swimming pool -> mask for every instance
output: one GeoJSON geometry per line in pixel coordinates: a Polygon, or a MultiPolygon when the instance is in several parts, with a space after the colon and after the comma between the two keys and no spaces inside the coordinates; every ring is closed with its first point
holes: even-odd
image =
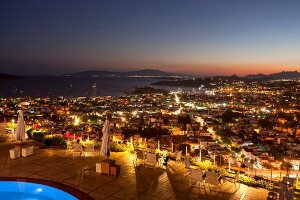
{"type": "Polygon", "coordinates": [[[93,200],[93,198],[85,193],[77,189],[67,185],[57,182],[48,180],[32,178],[4,177],[0,177],[0,199],[11,200],[73,200],[77,199],[84,200],[93,200]]]}
{"type": "Polygon", "coordinates": [[[1,199],[10,200],[43,200],[52,200],[56,199],[71,200],[76,200],[77,198],[70,194],[59,189],[49,186],[41,184],[28,182],[16,181],[0,181],[0,193],[1,199]]]}

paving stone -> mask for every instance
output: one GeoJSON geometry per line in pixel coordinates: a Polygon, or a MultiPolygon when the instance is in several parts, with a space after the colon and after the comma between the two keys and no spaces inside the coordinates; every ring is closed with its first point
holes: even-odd
{"type": "Polygon", "coordinates": [[[219,192],[211,192],[209,187],[201,188],[191,187],[189,184],[189,177],[184,174],[185,169],[183,163],[171,161],[167,168],[147,168],[141,165],[134,169],[131,155],[127,152],[111,153],[111,159],[115,159],[117,164],[121,165],[121,172],[120,177],[109,177],[95,172],[95,164],[101,161],[100,157],[73,157],[71,153],[67,153],[63,150],[53,149],[40,149],[36,147],[32,156],[24,158],[9,159],[8,154],[8,150],[13,147],[13,144],[0,144],[0,176],[40,178],[63,183],[81,190],[96,199],[102,200],[107,199],[123,200],[127,199],[144,200],[150,199],[167,200],[178,199],[178,200],[201,199],[210,199],[214,200],[221,199],[232,199],[255,200],[266,199],[268,191],[264,189],[254,188],[241,184],[237,188],[231,183],[225,184],[219,192]]]}

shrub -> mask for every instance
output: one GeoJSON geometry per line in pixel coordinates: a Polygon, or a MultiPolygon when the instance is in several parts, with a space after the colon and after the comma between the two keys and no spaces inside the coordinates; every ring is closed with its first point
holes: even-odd
{"type": "Polygon", "coordinates": [[[33,132],[36,131],[32,128],[26,131],[28,138],[33,139],[33,132]]]}
{"type": "Polygon", "coordinates": [[[270,190],[277,186],[274,186],[270,181],[262,180],[255,180],[254,178],[244,175],[240,175],[239,178],[239,182],[249,186],[256,187],[264,188],[268,190],[270,190]]]}
{"type": "MultiPolygon", "coordinates": [[[[273,190],[271,189],[276,188],[279,186],[273,186],[275,185],[271,182],[266,180],[256,180],[253,178],[243,174],[240,174],[239,177],[239,182],[246,185],[253,187],[258,187],[263,188],[269,190],[273,190]]],[[[215,166],[209,161],[208,160],[200,162],[198,157],[196,157],[191,160],[191,163],[198,166],[202,169],[210,171],[214,171],[227,176],[234,177],[235,177],[235,174],[228,173],[225,169],[217,166],[215,166]]]]}
{"type": "Polygon", "coordinates": [[[129,145],[126,147],[126,151],[131,152],[129,153],[134,154],[135,151],[133,146],[132,145],[129,145]]]}
{"type": "Polygon", "coordinates": [[[35,141],[42,143],[44,143],[44,134],[41,132],[33,132],[32,137],[35,141]]]}
{"type": "Polygon", "coordinates": [[[44,139],[45,144],[48,146],[57,146],[62,148],[66,148],[66,139],[64,138],[58,137],[57,136],[53,137],[44,139]]]}
{"type": "Polygon", "coordinates": [[[94,145],[95,149],[96,149],[100,150],[101,146],[101,142],[99,141],[94,141],[94,145]]]}
{"type": "Polygon", "coordinates": [[[126,146],[123,144],[121,144],[113,143],[110,148],[111,148],[111,151],[114,152],[125,152],[126,150],[126,146]]]}

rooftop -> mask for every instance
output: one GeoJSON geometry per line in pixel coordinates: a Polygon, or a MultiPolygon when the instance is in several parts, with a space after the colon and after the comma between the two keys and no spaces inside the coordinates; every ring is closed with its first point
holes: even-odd
{"type": "Polygon", "coordinates": [[[167,168],[158,168],[154,169],[141,166],[134,168],[131,154],[127,152],[111,153],[111,159],[115,159],[117,164],[121,165],[121,173],[119,177],[110,177],[96,173],[95,164],[101,161],[100,156],[90,157],[77,157],[73,158],[71,153],[67,154],[65,150],[53,149],[49,148],[45,149],[35,146],[33,155],[25,158],[10,159],[8,151],[15,146],[13,143],[2,143],[0,146],[0,177],[21,177],[34,178],[59,182],[76,188],[88,194],[95,199],[112,199],[116,200],[127,199],[141,199],[145,200],[150,199],[202,199],[266,199],[268,190],[250,187],[242,184],[236,190],[233,184],[227,182],[222,188],[222,192],[210,192],[208,188],[204,189],[189,186],[189,177],[184,175],[184,164],[171,161],[167,168]]]}

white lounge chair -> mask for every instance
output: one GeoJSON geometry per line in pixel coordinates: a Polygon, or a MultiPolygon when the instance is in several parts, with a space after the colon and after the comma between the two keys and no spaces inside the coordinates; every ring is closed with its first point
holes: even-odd
{"type": "Polygon", "coordinates": [[[155,169],[157,161],[156,158],[156,154],[152,153],[146,153],[146,156],[145,165],[149,167],[154,167],[155,169]]]}
{"type": "Polygon", "coordinates": [[[173,152],[169,155],[170,157],[170,159],[176,160],[177,153],[180,151],[176,150],[177,151],[173,152]]]}
{"type": "Polygon", "coordinates": [[[184,164],[186,169],[190,169],[190,162],[189,158],[186,157],[184,160],[184,164]]]}
{"type": "Polygon", "coordinates": [[[230,182],[234,183],[234,184],[237,189],[237,184],[239,180],[239,174],[241,173],[237,172],[236,172],[234,176],[235,177],[225,177],[224,180],[230,182]]]}
{"type": "Polygon", "coordinates": [[[184,160],[185,169],[185,173],[184,176],[192,174],[191,173],[190,162],[189,158],[186,157],[184,160]]]}
{"type": "Polygon", "coordinates": [[[134,165],[137,166],[139,160],[144,166],[145,162],[145,159],[146,155],[144,151],[140,150],[136,150],[135,154],[134,165]]]}
{"type": "Polygon", "coordinates": [[[170,159],[173,160],[177,161],[181,161],[182,155],[182,151],[176,150],[174,153],[170,154],[170,159]]]}
{"type": "Polygon", "coordinates": [[[94,144],[86,144],[84,150],[84,155],[87,156],[93,156],[94,158],[95,155],[94,144]]]}
{"type": "Polygon", "coordinates": [[[214,188],[221,189],[221,184],[219,180],[220,177],[218,173],[212,172],[208,172],[210,171],[206,172],[206,176],[205,183],[209,185],[210,189],[210,191],[216,191],[218,190],[214,190],[216,189],[214,188]]]}
{"type": "Polygon", "coordinates": [[[79,143],[75,143],[73,146],[73,157],[78,156],[82,156],[83,154],[83,148],[81,144],[79,143]]]}
{"type": "Polygon", "coordinates": [[[68,152],[69,151],[73,150],[73,143],[69,140],[67,140],[66,143],[66,155],[68,152]]]}
{"type": "Polygon", "coordinates": [[[182,151],[178,151],[180,152],[177,152],[176,157],[176,161],[181,161],[182,159],[182,151]]]}
{"type": "Polygon", "coordinates": [[[203,170],[195,169],[190,169],[191,174],[190,175],[190,180],[189,182],[190,186],[197,186],[197,182],[199,185],[199,187],[203,187],[205,186],[204,184],[204,180],[203,175],[204,175],[202,171],[203,170]]]}

